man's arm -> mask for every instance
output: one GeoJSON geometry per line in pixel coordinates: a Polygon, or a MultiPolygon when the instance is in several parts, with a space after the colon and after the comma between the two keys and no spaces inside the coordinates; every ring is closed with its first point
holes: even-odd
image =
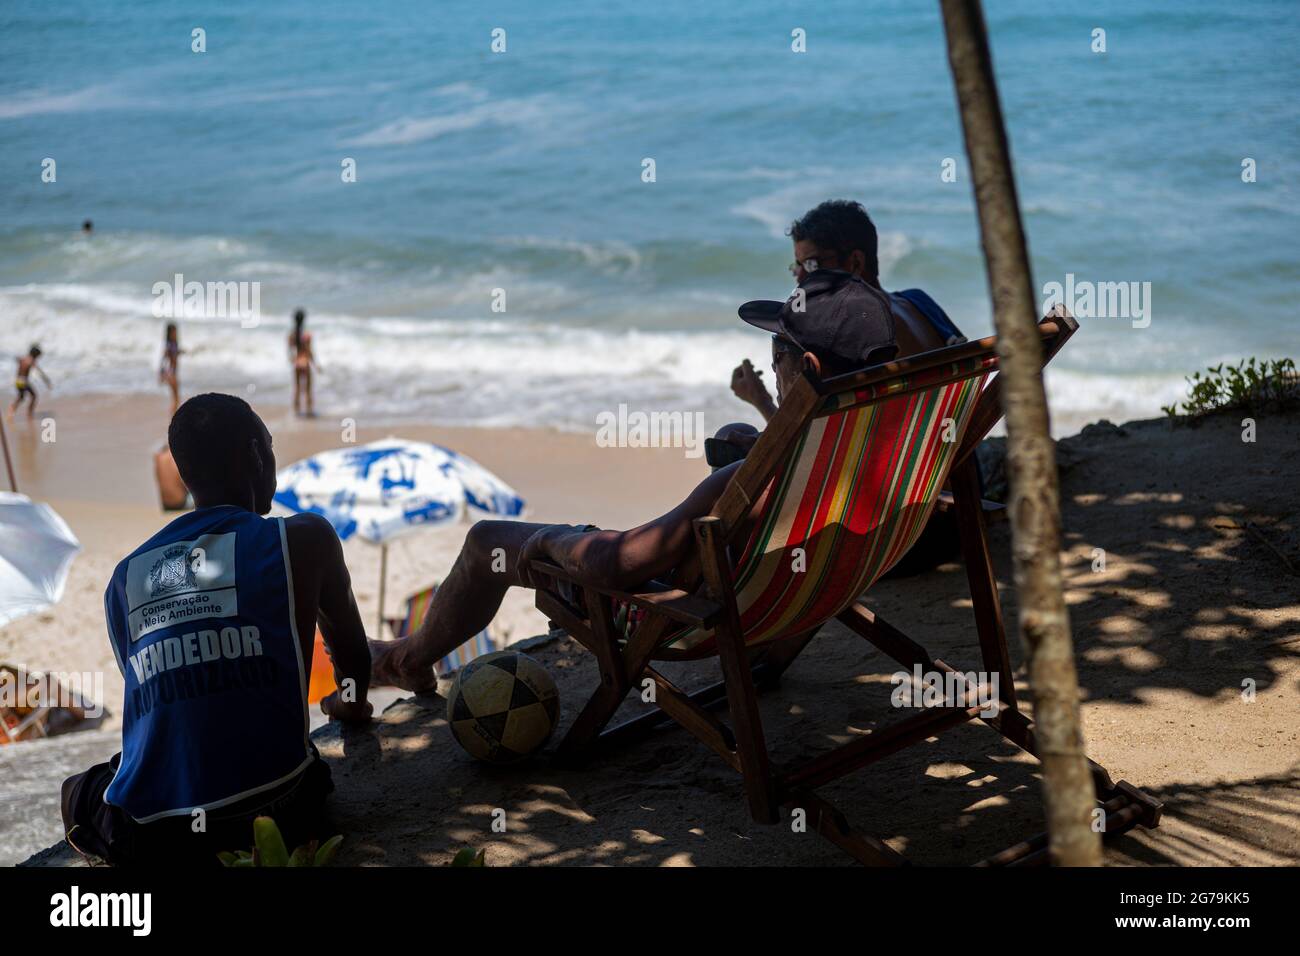
{"type": "Polygon", "coordinates": [[[159,491],[161,504],[164,509],[180,509],[185,507],[188,490],[180,474],[168,447],[165,445],[154,455],[155,475],[159,491]]]}
{"type": "Polygon", "coordinates": [[[694,537],[692,521],[709,513],[741,463],[737,462],[715,472],[701,482],[682,503],[662,516],[628,531],[584,531],[572,526],[554,525],[541,530],[523,547],[520,559],[526,570],[528,561],[535,558],[552,561],[577,581],[618,590],[631,590],[681,565],[692,552],[694,537]]]}
{"type": "Polygon", "coordinates": [[[332,718],[350,722],[366,722],[373,711],[367,700],[371,669],[370,653],[340,542],[329,522],[317,515],[303,514],[285,519],[295,568],[305,561],[314,574],[316,619],[333,662],[336,682],[340,689],[321,702],[322,710],[332,718]]]}

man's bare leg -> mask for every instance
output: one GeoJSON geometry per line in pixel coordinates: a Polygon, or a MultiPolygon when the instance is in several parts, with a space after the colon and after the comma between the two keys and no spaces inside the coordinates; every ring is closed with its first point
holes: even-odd
{"type": "Polygon", "coordinates": [[[372,683],[395,685],[407,690],[420,691],[432,689],[436,684],[433,664],[484,629],[494,617],[509,587],[529,585],[521,576],[517,560],[520,550],[532,535],[547,525],[517,521],[481,521],[472,526],[456,562],[445,580],[440,584],[422,624],[410,638],[389,642],[371,641],[372,683]]]}

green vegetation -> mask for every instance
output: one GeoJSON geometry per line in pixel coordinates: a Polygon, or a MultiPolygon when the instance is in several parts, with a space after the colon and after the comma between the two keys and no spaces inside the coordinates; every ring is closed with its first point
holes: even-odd
{"type": "Polygon", "coordinates": [[[259,816],[253,821],[254,847],[251,851],[220,852],[217,856],[226,867],[326,867],[333,859],[343,839],[342,835],[336,835],[320,845],[314,840],[289,852],[277,825],[271,817],[259,816]]]}
{"type": "Polygon", "coordinates": [[[456,867],[485,867],[485,850],[480,850],[476,853],[472,848],[466,848],[459,851],[451,862],[451,866],[456,867]]]}
{"type": "Polygon", "coordinates": [[[1204,374],[1198,372],[1188,377],[1188,397],[1179,409],[1178,402],[1161,408],[1171,418],[1183,415],[1194,418],[1222,410],[1239,409],[1255,410],[1271,407],[1284,407],[1300,399],[1300,382],[1294,360],[1287,358],[1276,360],[1261,360],[1251,357],[1234,366],[1221,364],[1207,369],[1204,374]]]}

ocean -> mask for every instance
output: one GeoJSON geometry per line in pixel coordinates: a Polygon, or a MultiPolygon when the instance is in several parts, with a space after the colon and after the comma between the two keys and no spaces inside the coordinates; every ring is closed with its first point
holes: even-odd
{"type": "MultiPolygon", "coordinates": [[[[0,349],[16,355],[38,340],[58,395],[156,391],[163,321],[155,312],[156,282],[255,283],[261,308],[256,323],[209,315],[180,319],[184,392],[215,389],[286,403],[290,386],[285,341],[293,308],[306,308],[321,364],[317,403],[323,415],[464,425],[595,429],[595,415],[618,407],[705,412],[710,425],[753,416],[728,392],[729,371],[743,356],[768,366],[767,339],[735,318],[739,302],[789,293],[789,222],[824,198],[860,199],[878,224],[883,284],[926,289],[972,338],[993,329],[975,213],[936,2],[702,5],[669,0],[648,4],[568,3],[229,2],[201,11],[154,3],[8,0],[0,10],[0,349]]],[[[1128,312],[1089,318],[1047,376],[1058,434],[1094,419],[1150,417],[1184,392],[1184,375],[1221,360],[1296,355],[1298,112],[1300,9],[1293,1],[1066,4],[992,1],[985,3],[1037,284],[1134,283],[1128,312]]]]}

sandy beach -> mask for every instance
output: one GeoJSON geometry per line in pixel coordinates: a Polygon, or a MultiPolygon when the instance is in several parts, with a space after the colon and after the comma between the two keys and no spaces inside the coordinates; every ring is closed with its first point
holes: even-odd
{"type": "Polygon", "coordinates": [[[856,5],[532,2],[440,6],[432,19],[400,2],[229,4],[207,18],[162,13],[156,3],[16,2],[0,18],[0,362],[7,472],[0,468],[0,881],[22,939],[94,928],[97,938],[294,934],[299,911],[368,947],[430,937],[423,915],[480,913],[487,885],[443,869],[502,867],[546,888],[500,893],[514,935],[555,925],[557,880],[599,880],[568,895],[620,916],[633,909],[622,881],[677,868],[737,891],[772,882],[811,919],[865,888],[881,930],[909,943],[946,925],[1097,941],[1157,927],[1228,938],[1286,920],[1288,874],[1300,866],[1300,371],[1294,310],[1300,3],[1055,4],[974,0],[856,5]],[[240,869],[326,869],[282,878],[240,869]]]}
{"type": "MultiPolygon", "coordinates": [[[[1060,443],[1067,589],[1084,692],[1084,728],[1091,755],[1119,777],[1138,783],[1169,805],[1161,829],[1124,836],[1110,845],[1108,861],[1120,864],[1275,864],[1300,862],[1296,707],[1300,678],[1300,590],[1281,556],[1298,552],[1300,417],[1260,417],[1258,443],[1243,444],[1233,416],[1215,416],[1194,429],[1156,421],[1094,426],[1060,443]],[[1094,570],[1095,548],[1106,550],[1105,570],[1094,570]],[[1243,682],[1254,682],[1255,698],[1243,700],[1243,682]]],[[[343,735],[331,727],[319,741],[339,784],[334,803],[349,863],[443,863],[462,845],[487,848],[490,863],[790,864],[843,862],[828,845],[749,823],[736,778],[685,734],[668,731],[635,750],[579,773],[554,771],[544,759],[503,772],[474,764],[450,741],[439,697],[394,704],[370,732],[343,735]],[[487,815],[496,806],[524,823],[506,835],[492,834],[487,815]]],[[[101,593],[119,558],[168,520],[156,503],[150,456],[163,437],[165,402],[157,395],[52,401],[53,443],[22,421],[9,429],[21,490],[56,507],[84,544],[59,606],[0,630],[0,659],[31,668],[103,672],[107,716],[96,740],[109,749],[120,718],[121,684],[104,631],[101,593]]],[[[975,859],[1042,827],[1035,765],[979,729],[965,729],[835,785],[834,800],[921,863],[975,859]]],[[[604,449],[590,435],[536,430],[434,428],[360,423],[358,442],[394,434],[446,444],[492,469],[526,497],[531,519],[627,527],[673,506],[702,476],[706,466],[677,449],[604,449]]],[[[835,624],[801,657],[781,690],[764,697],[764,716],[778,760],[846,738],[888,721],[889,664],[835,624]]],[[[867,599],[887,619],[928,640],[937,654],[956,664],[976,660],[961,565],[945,565],[926,575],[878,584],[867,599]]],[[[390,548],[389,605],[445,573],[466,529],[458,526],[407,537],[390,548]]],[[[563,638],[532,650],[561,686],[564,732],[596,676],[593,663],[573,642],[563,638]]],[[[340,444],[339,422],[295,419],[281,407],[259,407],[273,433],[279,464],[340,444]]],[[[377,616],[378,548],[353,540],[344,547],[367,628],[377,616]]],[[[516,642],[548,630],[526,593],[513,592],[492,627],[498,638],[516,642]]],[[[39,814],[5,858],[13,863],[59,836],[53,794],[41,794],[39,814]]],[[[992,544],[1008,620],[1014,620],[1016,592],[1009,579],[1008,529],[995,527],[992,544]]],[[[13,776],[45,743],[0,748],[0,761],[13,776]]],[[[674,671],[688,687],[711,679],[712,666],[674,671]]],[[[46,786],[39,774],[15,774],[28,788],[46,786]]]]}
{"type": "MultiPolygon", "coordinates": [[[[1165,803],[1164,820],[1156,830],[1137,829],[1107,842],[1106,863],[1113,866],[1296,865],[1300,860],[1300,737],[1296,722],[1300,669],[1300,587],[1278,553],[1296,555],[1300,542],[1295,476],[1300,470],[1300,416],[1259,416],[1260,441],[1243,445],[1238,416],[1221,414],[1192,429],[1158,420],[1092,428],[1059,444],[1063,505],[1065,582],[1083,694],[1083,731],[1090,756],[1165,803]],[[1094,570],[1096,547],[1107,551],[1105,570],[1094,570]]],[[[844,865],[849,859],[819,838],[750,822],[736,775],[681,730],[669,730],[579,772],[555,770],[545,762],[494,772],[474,763],[448,741],[443,700],[427,696],[394,705],[374,733],[322,732],[321,746],[344,781],[335,803],[340,830],[355,835],[342,859],[357,865],[442,865],[463,845],[485,850],[490,865],[844,865]],[[510,830],[496,835],[489,826],[494,808],[505,808],[510,830]]],[[[969,725],[840,780],[826,791],[848,817],[921,865],[969,864],[1044,828],[1037,763],[981,727],[969,725]]],[[[764,730],[777,763],[803,758],[897,720],[888,700],[893,662],[833,622],[797,661],[778,690],[762,696],[764,730]]],[[[949,563],[923,576],[879,583],[864,598],[880,615],[923,640],[934,654],[960,667],[978,660],[963,568],[949,563]]],[[[560,734],[597,678],[590,655],[566,639],[531,651],[557,679],[565,705],[560,734]]],[[[1017,591],[1010,581],[1009,527],[990,530],[1004,612],[1014,621],[1017,591]]],[[[664,668],[688,690],[717,679],[713,664],[664,668]]],[[[1017,688],[1025,700],[1023,651],[1012,639],[1017,688]]],[[[642,706],[632,699],[621,717],[642,706]]]]}
{"type": "MultiPolygon", "coordinates": [[[[164,398],[144,395],[51,400],[32,425],[21,418],[8,428],[20,491],[50,504],[70,525],[85,548],[73,564],[61,605],[0,630],[0,659],[29,669],[103,673],[108,711],[104,727],[117,726],[122,685],[104,629],[102,595],[116,562],[175,516],[161,511],[153,476],[153,453],[165,440],[167,412],[164,398]],[[54,442],[42,441],[42,418],[55,421],[54,442]]],[[[687,459],[681,449],[614,449],[597,447],[594,435],[545,430],[432,428],[415,425],[368,424],[355,414],[357,444],[395,435],[412,440],[436,442],[473,458],[519,490],[527,502],[526,520],[596,524],[608,528],[630,527],[676,505],[707,471],[701,459],[687,459]]],[[[442,578],[455,558],[468,526],[454,525],[402,537],[389,546],[386,613],[397,616],[404,597],[442,578]]],[[[254,404],[273,434],[279,467],[314,453],[343,445],[341,423],[326,418],[298,419],[288,409],[254,404]]],[[[372,632],[378,623],[379,548],[354,538],[344,544],[363,621],[372,632]]],[[[546,631],[546,622],[523,592],[513,591],[491,629],[495,639],[507,643],[546,631]]]]}

